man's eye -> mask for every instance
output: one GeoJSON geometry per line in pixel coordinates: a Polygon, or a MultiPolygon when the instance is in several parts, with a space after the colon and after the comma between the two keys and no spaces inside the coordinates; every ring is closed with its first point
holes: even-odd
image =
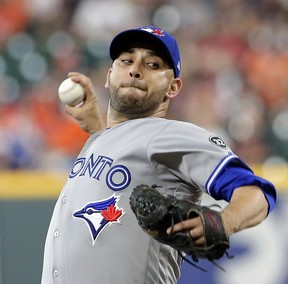
{"type": "Polygon", "coordinates": [[[132,60],[131,59],[123,59],[120,61],[126,64],[128,64],[132,63],[132,60]]]}
{"type": "Polygon", "coordinates": [[[147,65],[153,68],[159,68],[159,64],[155,62],[148,62],[147,65]]]}

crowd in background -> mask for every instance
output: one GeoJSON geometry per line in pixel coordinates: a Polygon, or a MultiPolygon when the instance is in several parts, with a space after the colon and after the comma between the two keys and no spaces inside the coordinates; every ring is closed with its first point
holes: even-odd
{"type": "Polygon", "coordinates": [[[79,71],[91,77],[100,100],[104,119],[108,100],[107,91],[104,87],[107,71],[111,64],[109,56],[109,43],[115,34],[125,29],[145,25],[156,25],[168,31],[176,37],[179,43],[182,60],[181,76],[184,86],[180,95],[172,101],[169,118],[192,122],[213,132],[224,139],[236,154],[243,158],[247,163],[287,163],[288,156],[288,0],[60,0],[1,0],[0,6],[0,169],[23,169],[66,170],[70,167],[86,139],[88,137],[64,111],[65,106],[59,102],[57,92],[59,84],[65,79],[69,71],[79,71]]]}

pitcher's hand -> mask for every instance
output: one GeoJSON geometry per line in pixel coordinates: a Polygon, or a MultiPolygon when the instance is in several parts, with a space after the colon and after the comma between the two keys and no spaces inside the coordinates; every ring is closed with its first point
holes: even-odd
{"type": "Polygon", "coordinates": [[[66,105],[65,112],[76,120],[80,127],[91,135],[96,132],[104,130],[106,126],[101,113],[98,99],[95,92],[90,78],[80,73],[76,72],[71,72],[67,75],[74,81],[81,84],[84,89],[85,93],[85,97],[82,104],[76,106],[72,106],[66,105]]]}

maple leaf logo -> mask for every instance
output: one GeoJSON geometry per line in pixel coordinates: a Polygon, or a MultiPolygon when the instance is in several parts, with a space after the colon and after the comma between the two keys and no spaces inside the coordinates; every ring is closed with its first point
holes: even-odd
{"type": "Polygon", "coordinates": [[[154,29],[152,33],[159,36],[164,36],[163,30],[158,29],[154,29]]]}
{"type": "Polygon", "coordinates": [[[111,204],[107,209],[102,211],[101,215],[105,218],[106,221],[111,222],[117,222],[119,217],[121,217],[123,213],[121,209],[116,209],[115,205],[113,204],[111,204]]]}
{"type": "Polygon", "coordinates": [[[153,29],[149,27],[144,27],[141,29],[152,34],[159,36],[165,36],[164,31],[160,29],[153,28],[153,29]]]}

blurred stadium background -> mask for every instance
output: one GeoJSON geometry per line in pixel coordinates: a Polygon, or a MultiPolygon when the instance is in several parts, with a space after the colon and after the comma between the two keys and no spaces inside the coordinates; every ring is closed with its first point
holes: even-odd
{"type": "Polygon", "coordinates": [[[182,76],[184,88],[181,94],[172,104],[169,114],[170,118],[193,122],[216,133],[226,140],[235,153],[241,157],[258,173],[274,182],[278,190],[278,205],[267,221],[257,227],[237,234],[231,238],[233,260],[221,259],[220,264],[227,269],[225,273],[204,261],[200,264],[209,269],[206,274],[185,264],[179,284],[197,283],[206,284],[288,284],[287,264],[288,260],[288,209],[287,205],[288,177],[288,0],[95,0],[1,0],[0,5],[0,234],[0,284],[40,283],[43,251],[45,236],[55,202],[72,164],[87,136],[64,112],[64,107],[57,99],[57,88],[69,71],[83,72],[92,78],[105,116],[107,97],[104,85],[107,71],[111,63],[108,54],[109,43],[115,34],[124,29],[149,24],[157,25],[169,31],[178,39],[182,56],[182,76]]]}

